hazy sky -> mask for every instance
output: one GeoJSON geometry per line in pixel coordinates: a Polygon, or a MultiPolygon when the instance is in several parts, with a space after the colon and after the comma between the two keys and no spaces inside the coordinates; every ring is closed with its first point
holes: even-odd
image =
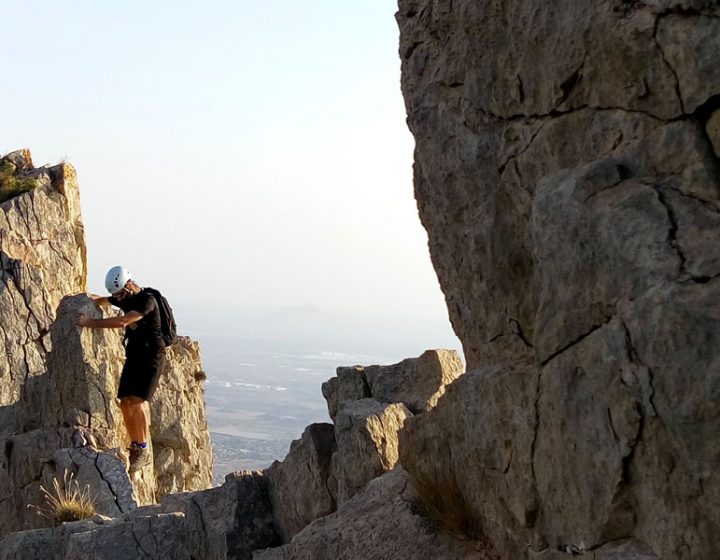
{"type": "Polygon", "coordinates": [[[3,2],[2,65],[0,151],[30,147],[37,165],[68,159],[78,170],[89,260],[91,291],[102,291],[104,272],[118,262],[131,268],[141,284],[155,285],[174,302],[261,308],[313,304],[332,312],[444,319],[447,314],[427,250],[427,237],[419,222],[412,190],[412,138],[406,127],[400,84],[395,1],[387,0],[338,1],[334,0],[193,1],[47,1],[3,2]]]}

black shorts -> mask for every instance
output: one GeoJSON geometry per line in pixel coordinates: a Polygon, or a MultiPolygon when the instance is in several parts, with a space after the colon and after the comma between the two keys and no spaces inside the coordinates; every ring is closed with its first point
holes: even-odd
{"type": "Polygon", "coordinates": [[[138,397],[146,401],[151,398],[157,387],[161,371],[166,358],[165,348],[141,343],[134,344],[130,342],[126,349],[126,359],[119,382],[118,399],[131,396],[138,397]]]}

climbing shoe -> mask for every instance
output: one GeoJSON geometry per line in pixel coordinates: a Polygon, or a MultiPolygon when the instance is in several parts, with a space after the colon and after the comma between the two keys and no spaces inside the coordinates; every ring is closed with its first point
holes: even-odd
{"type": "Polygon", "coordinates": [[[142,447],[134,443],[128,448],[129,454],[129,461],[128,472],[133,473],[139,470],[150,462],[150,450],[148,446],[142,447]]]}

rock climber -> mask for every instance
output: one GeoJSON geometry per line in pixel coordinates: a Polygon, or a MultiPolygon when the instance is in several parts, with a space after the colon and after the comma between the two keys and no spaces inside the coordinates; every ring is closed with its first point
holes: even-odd
{"type": "Polygon", "coordinates": [[[119,382],[118,397],[126,429],[131,440],[128,471],[134,473],[150,462],[150,450],[148,446],[148,421],[143,404],[151,398],[157,386],[160,371],[165,359],[165,346],[162,336],[160,312],[155,298],[143,289],[133,280],[131,272],[123,266],[115,266],[108,271],[105,281],[106,288],[111,295],[109,297],[89,294],[97,305],[105,306],[109,304],[123,310],[123,315],[100,319],[93,319],[83,314],[76,314],[75,325],[87,328],[125,328],[125,348],[126,358],[119,382]]]}

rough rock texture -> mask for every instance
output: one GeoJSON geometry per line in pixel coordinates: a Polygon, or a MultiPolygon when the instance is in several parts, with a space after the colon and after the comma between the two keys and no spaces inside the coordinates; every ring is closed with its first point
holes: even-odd
{"type": "Polygon", "coordinates": [[[98,501],[100,512],[115,516],[126,512],[140,503],[150,503],[167,492],[208,488],[211,483],[211,451],[204,411],[202,370],[197,344],[183,337],[170,351],[167,366],[151,412],[151,436],[154,441],[155,468],[150,464],[133,476],[131,488],[121,466],[128,440],[116,398],[118,381],[124,357],[120,331],[112,329],[79,329],[72,320],[78,312],[97,319],[105,314],[85,294],[61,298],[85,289],[85,248],[74,169],[67,165],[33,171],[28,151],[11,154],[15,166],[37,178],[37,187],[0,205],[0,346],[0,404],[0,474],[0,535],[49,523],[26,505],[43,506],[44,498],[39,487],[52,488],[52,478],[62,479],[65,469],[75,474],[81,486],[89,484],[98,501]]]}
{"type": "Polygon", "coordinates": [[[275,529],[266,478],[259,472],[241,472],[228,475],[223,486],[209,490],[180,494],[167,495],[162,504],[163,510],[169,512],[181,512],[187,517],[182,530],[188,537],[188,548],[191,558],[209,560],[251,560],[253,551],[282,544],[275,529]]]}
{"type": "Polygon", "coordinates": [[[187,337],[178,337],[178,342],[167,349],[167,360],[155,395],[149,404],[150,412],[150,430],[153,448],[157,501],[166,494],[212,487],[212,451],[204,404],[204,381],[206,376],[202,368],[198,343],[187,337]]]}
{"type": "Polygon", "coordinates": [[[370,481],[395,467],[398,461],[398,437],[407,419],[413,416],[405,403],[412,403],[420,413],[434,405],[445,390],[445,386],[462,373],[462,363],[455,352],[440,350],[428,350],[421,356],[390,366],[358,366],[337,368],[337,376],[324,383],[322,388],[334,424],[314,424],[308,427],[301,438],[293,442],[285,461],[274,463],[265,473],[268,480],[274,521],[284,543],[292,541],[310,522],[334,512],[339,504],[346,502],[363,490],[370,481]],[[371,392],[370,379],[374,388],[371,392]]]}
{"type": "Polygon", "coordinates": [[[272,523],[266,485],[263,477],[257,473],[240,473],[228,476],[223,486],[206,491],[168,495],[161,505],[140,507],[126,514],[114,517],[98,516],[90,520],[64,524],[58,527],[13,533],[0,540],[0,560],[125,560],[139,558],[150,560],[251,560],[252,551],[281,544],[272,523]]]}
{"type": "Polygon", "coordinates": [[[268,481],[273,514],[277,530],[284,542],[289,542],[292,537],[315,519],[329,514],[336,510],[337,483],[331,470],[332,456],[337,448],[334,429],[332,424],[312,424],[306,428],[301,438],[292,442],[290,449],[285,460],[274,462],[264,473],[268,481]]]}
{"type": "MultiPolygon", "coordinates": [[[[516,543],[529,543],[538,538],[532,530],[538,510],[538,500],[533,479],[532,451],[535,443],[533,428],[536,418],[534,397],[537,391],[537,369],[531,363],[490,366],[470,371],[449,387],[446,395],[432,412],[410,418],[400,436],[400,462],[414,477],[421,488],[443,488],[458,494],[456,502],[468,504],[469,512],[476,518],[482,520],[479,531],[487,535],[499,550],[512,550],[516,543]]],[[[557,452],[559,463],[564,459],[565,447],[561,445],[557,452]]],[[[521,554],[514,552],[500,557],[521,558],[521,554]]],[[[558,499],[568,499],[563,492],[558,499]]]]}
{"type": "MultiPolygon", "coordinates": [[[[71,473],[81,489],[88,485],[94,500],[96,512],[102,515],[114,517],[131,512],[137,508],[134,490],[129,478],[124,461],[112,453],[99,451],[90,446],[85,446],[77,448],[66,448],[56,451],[53,457],[56,473],[71,473]]],[[[52,488],[52,484],[46,484],[46,488],[52,488]]]]}
{"type": "Polygon", "coordinates": [[[485,560],[485,556],[478,551],[472,543],[459,540],[437,533],[437,528],[426,518],[418,514],[415,505],[416,493],[405,472],[401,469],[397,469],[370,482],[365,491],[339,507],[338,512],[315,521],[294,538],[291,543],[282,547],[254,553],[253,560],[356,560],[360,558],[367,560],[412,560],[420,558],[452,560],[468,559],[485,560]]]}
{"type": "MultiPolygon", "coordinates": [[[[65,469],[76,474],[81,486],[89,484],[99,504],[117,502],[116,509],[99,507],[99,512],[114,515],[135,507],[135,501],[148,504],[154,497],[154,479],[151,467],[147,467],[133,477],[134,496],[126,496],[126,490],[118,488],[118,483],[104,483],[103,464],[108,464],[106,457],[122,456],[127,436],[115,398],[121,363],[121,336],[110,330],[79,330],[71,320],[78,311],[100,317],[101,313],[85,295],[63,299],[49,333],[54,348],[47,360],[47,372],[30,378],[24,387],[21,400],[6,408],[12,421],[6,427],[6,434],[0,441],[5,450],[0,467],[0,534],[32,527],[47,525],[48,521],[27,508],[27,504],[42,505],[46,502],[39,487],[52,488],[52,478],[62,479],[65,469]],[[95,448],[109,452],[98,454],[95,448]]],[[[118,471],[120,459],[116,458],[117,464],[113,469],[127,481],[127,473],[118,471]]]]}
{"type": "Polygon", "coordinates": [[[75,169],[67,164],[34,170],[30,153],[25,149],[0,158],[0,165],[8,159],[34,176],[38,185],[34,190],[0,204],[0,340],[0,406],[14,403],[18,400],[26,379],[45,372],[44,360],[50,347],[48,331],[61,298],[67,294],[85,291],[86,273],[86,255],[75,169]]]}
{"type": "Polygon", "coordinates": [[[372,399],[362,399],[346,403],[337,416],[335,422],[335,437],[337,444],[337,449],[332,459],[334,476],[337,480],[337,503],[343,503],[362,490],[369,481],[394,467],[398,459],[398,432],[403,428],[405,420],[413,415],[402,403],[380,403],[372,399]]]}
{"type": "Polygon", "coordinates": [[[374,365],[370,366],[338,367],[336,376],[322,384],[322,392],[327,402],[330,416],[334,421],[338,412],[345,403],[364,398],[371,398],[386,403],[404,403],[414,414],[431,409],[445,392],[445,387],[464,372],[464,366],[460,357],[455,350],[427,350],[420,357],[407,359],[397,364],[382,366],[374,365]]]}
{"type": "Polygon", "coordinates": [[[322,393],[327,402],[330,417],[334,421],[339,410],[346,402],[370,397],[370,390],[365,377],[363,366],[354,366],[352,367],[338,367],[336,370],[336,376],[322,384],[322,393]]]}
{"type": "Polygon", "coordinates": [[[411,420],[401,440],[401,462],[415,478],[450,477],[472,506],[475,516],[502,557],[529,558],[548,550],[590,549],[598,558],[605,543],[630,537],[646,548],[645,556],[669,559],[720,558],[720,423],[720,208],[717,112],[720,107],[720,8],[716,1],[581,1],[400,0],[397,18],[401,29],[402,84],[410,127],[415,137],[415,192],[422,222],[429,234],[431,255],[455,330],[463,343],[468,369],[434,409],[411,420]]]}
{"type": "Polygon", "coordinates": [[[189,553],[188,536],[184,530],[185,516],[179,513],[171,513],[115,519],[102,518],[65,524],[59,527],[15,533],[0,541],[0,560],[105,560],[154,559],[193,560],[189,553]]]}
{"type": "Polygon", "coordinates": [[[386,366],[369,366],[364,369],[371,397],[381,402],[404,403],[412,413],[416,413],[429,410],[436,405],[439,398],[444,394],[446,386],[451,383],[464,372],[464,364],[455,350],[428,350],[419,357],[407,359],[397,364],[386,366]]]}

